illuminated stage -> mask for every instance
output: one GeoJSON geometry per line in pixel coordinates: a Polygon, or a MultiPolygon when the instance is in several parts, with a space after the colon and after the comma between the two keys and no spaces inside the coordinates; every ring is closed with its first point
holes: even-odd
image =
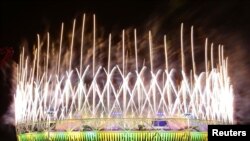
{"type": "Polygon", "coordinates": [[[92,119],[76,120],[60,121],[56,122],[52,121],[50,123],[46,129],[46,124],[41,125],[41,123],[33,124],[33,129],[31,129],[31,126],[25,125],[19,125],[17,130],[22,130],[26,129],[28,131],[32,130],[35,132],[27,133],[22,133],[18,135],[19,141],[30,141],[32,140],[41,141],[47,140],[56,141],[108,141],[163,141],[167,140],[180,141],[186,140],[191,141],[203,141],[207,140],[207,124],[220,124],[213,121],[206,121],[186,119],[168,118],[170,119],[117,119],[113,119],[92,119]],[[126,129],[123,128],[126,123],[126,129]],[[67,131],[67,129],[72,129],[71,131],[67,131]]]}
{"type": "Polygon", "coordinates": [[[102,131],[89,131],[87,132],[52,132],[50,133],[46,132],[32,133],[22,134],[18,136],[19,140],[23,141],[28,140],[43,141],[47,140],[54,141],[181,141],[185,140],[192,141],[203,141],[207,140],[207,133],[205,132],[188,132],[182,131],[174,132],[168,131],[170,132],[154,131],[102,131]]]}

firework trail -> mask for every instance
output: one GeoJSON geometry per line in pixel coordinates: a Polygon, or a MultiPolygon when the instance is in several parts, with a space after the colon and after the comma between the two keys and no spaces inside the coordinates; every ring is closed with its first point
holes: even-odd
{"type": "MultiPolygon", "coordinates": [[[[109,34],[107,41],[104,37],[97,37],[95,14],[93,18],[92,31],[87,30],[85,25],[86,21],[86,17],[84,14],[81,26],[81,30],[76,30],[76,20],[73,21],[72,32],[68,35],[69,39],[65,38],[64,27],[63,23],[61,27],[60,40],[57,42],[50,41],[50,35],[48,32],[46,39],[41,41],[40,35],[37,35],[37,43],[33,50],[33,55],[23,48],[17,68],[17,85],[15,97],[16,125],[22,124],[27,125],[25,128],[32,126],[30,130],[34,130],[35,124],[39,122],[47,124],[49,120],[60,121],[71,119],[110,119],[115,118],[128,119],[176,118],[184,118],[186,114],[191,114],[193,119],[212,121],[218,121],[224,123],[233,123],[233,91],[228,74],[228,59],[224,57],[224,49],[221,44],[216,49],[213,44],[209,45],[208,39],[205,40],[204,65],[204,70],[200,72],[196,67],[195,46],[193,40],[193,27],[191,27],[191,44],[189,49],[185,48],[183,31],[185,27],[181,23],[180,40],[180,51],[176,51],[170,47],[166,36],[162,37],[162,42],[153,42],[154,34],[150,31],[139,39],[136,30],[123,30],[120,37],[109,34]],[[186,60],[186,53],[191,53],[191,60],[186,60]],[[175,56],[180,56],[180,60],[174,60],[175,56]],[[69,40],[68,44],[64,43],[69,40]]],[[[26,130],[18,128],[19,131],[26,130]]]]}

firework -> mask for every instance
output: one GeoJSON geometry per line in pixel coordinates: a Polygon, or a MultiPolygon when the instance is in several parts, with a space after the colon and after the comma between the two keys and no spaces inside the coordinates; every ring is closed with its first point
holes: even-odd
{"type": "Polygon", "coordinates": [[[33,55],[29,54],[24,48],[20,56],[20,61],[17,67],[17,85],[15,97],[16,124],[18,132],[50,130],[49,129],[52,122],[56,129],[75,130],[80,130],[85,124],[96,130],[120,128],[124,130],[135,129],[140,124],[144,124],[146,129],[153,129],[151,122],[155,119],[167,119],[172,129],[176,126],[184,124],[181,119],[190,119],[198,121],[206,121],[206,124],[211,123],[233,123],[233,91],[228,74],[228,60],[224,56],[223,46],[219,45],[218,49],[214,49],[213,44],[209,47],[207,38],[205,42],[205,64],[203,73],[196,70],[194,45],[193,40],[193,26],[191,29],[191,54],[192,65],[191,69],[187,71],[185,56],[185,49],[183,41],[183,24],[181,24],[180,38],[181,48],[181,68],[172,68],[170,60],[171,53],[166,36],[162,40],[162,45],[157,45],[153,44],[153,38],[151,30],[147,36],[148,40],[142,39],[138,39],[136,30],[133,30],[133,40],[127,39],[125,30],[123,30],[119,41],[110,34],[108,40],[102,39],[96,37],[96,30],[95,15],[93,22],[93,32],[89,34],[85,27],[85,16],[84,14],[81,31],[75,30],[76,26],[76,20],[74,20],[72,32],[70,35],[70,43],[68,47],[64,42],[66,40],[64,36],[64,25],[62,23],[59,43],[50,41],[50,35],[48,32],[46,40],[41,41],[39,34],[37,37],[37,43],[33,50],[33,55]],[[218,59],[214,59],[214,50],[218,50],[218,59]],[[66,127],[61,121],[68,121],[66,127]],[[76,36],[76,32],[80,32],[80,36],[76,36]],[[159,56],[164,56],[162,60],[159,60],[159,56]],[[156,49],[163,50],[161,54],[156,49]],[[148,55],[144,55],[146,51],[146,49],[148,55]],[[147,46],[144,42],[148,42],[147,46]]]}

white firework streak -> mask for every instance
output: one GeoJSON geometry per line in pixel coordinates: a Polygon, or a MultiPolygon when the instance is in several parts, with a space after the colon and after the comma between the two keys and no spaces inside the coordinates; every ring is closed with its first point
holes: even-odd
{"type": "Polygon", "coordinates": [[[228,58],[224,59],[223,46],[219,45],[218,52],[218,62],[214,62],[213,47],[211,44],[210,61],[208,55],[208,44],[206,39],[205,44],[205,71],[198,74],[196,73],[195,58],[193,40],[193,26],[191,29],[191,45],[192,63],[193,67],[188,74],[185,71],[185,60],[183,44],[183,23],[181,26],[181,58],[182,62],[181,79],[177,84],[174,76],[177,71],[173,68],[169,68],[168,61],[168,50],[166,36],[164,36],[164,40],[165,70],[158,70],[154,68],[154,57],[151,30],[148,36],[150,60],[150,65],[149,69],[145,66],[139,68],[138,59],[136,30],[134,30],[134,44],[135,56],[134,63],[136,67],[134,70],[126,70],[127,60],[125,44],[126,44],[124,30],[122,34],[122,47],[121,56],[122,60],[121,65],[119,64],[112,66],[111,54],[113,53],[111,50],[111,34],[109,35],[108,48],[108,58],[107,67],[96,65],[96,52],[95,17],[94,15],[92,64],[84,65],[84,57],[90,57],[83,54],[84,46],[84,36],[85,16],[84,14],[81,35],[79,66],[74,68],[73,62],[75,54],[74,50],[75,28],[76,19],[74,20],[70,48],[65,54],[62,50],[63,46],[63,23],[61,31],[59,51],[54,51],[50,42],[49,33],[47,36],[47,46],[40,42],[39,34],[37,45],[34,51],[34,57],[25,56],[24,49],[20,56],[20,62],[17,66],[17,85],[15,97],[15,108],[16,124],[34,124],[40,122],[47,122],[52,119],[55,121],[60,121],[70,119],[85,119],[90,118],[97,119],[101,119],[117,117],[126,119],[127,118],[159,118],[159,113],[165,118],[177,117],[178,118],[183,118],[185,113],[191,113],[195,119],[218,121],[231,124],[233,123],[233,91],[228,74],[228,58]],[[113,80],[118,76],[122,80],[119,82],[113,80]],[[46,46],[46,51],[42,53],[42,46],[46,46]],[[100,77],[104,77],[105,82],[99,80],[100,77]],[[89,77],[91,77],[91,81],[85,82],[89,77]]]}

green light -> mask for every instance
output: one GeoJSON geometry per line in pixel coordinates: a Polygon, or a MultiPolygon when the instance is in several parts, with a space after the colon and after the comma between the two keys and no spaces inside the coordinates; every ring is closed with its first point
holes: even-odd
{"type": "Polygon", "coordinates": [[[87,132],[43,132],[35,133],[37,132],[31,133],[19,134],[18,137],[19,141],[72,141],[161,141],[165,140],[174,141],[186,141],[184,140],[193,141],[207,141],[207,132],[199,132],[177,131],[89,131],[87,132]]]}

